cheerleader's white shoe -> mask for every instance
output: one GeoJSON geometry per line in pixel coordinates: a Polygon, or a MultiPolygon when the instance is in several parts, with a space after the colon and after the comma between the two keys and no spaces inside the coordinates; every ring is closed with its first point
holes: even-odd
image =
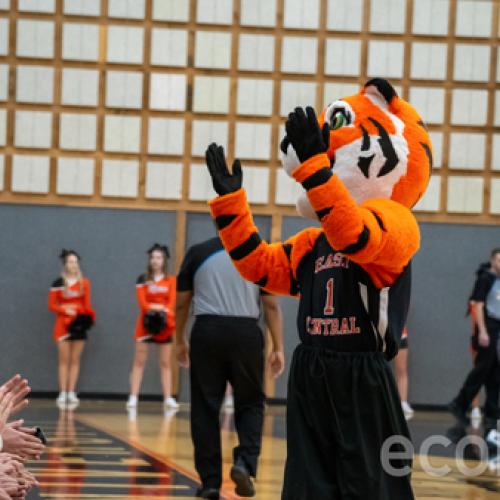
{"type": "Polygon", "coordinates": [[[176,400],[172,397],[165,398],[164,405],[166,408],[177,409],[179,408],[179,405],[176,400]]]}
{"type": "Polygon", "coordinates": [[[56,400],[57,405],[64,405],[66,404],[68,399],[68,395],[67,392],[60,392],[60,393],[57,399],[56,400]]]}
{"type": "Polygon", "coordinates": [[[130,395],[126,404],[126,408],[130,409],[137,408],[138,404],[138,397],[133,395],[130,395]]]}
{"type": "Polygon", "coordinates": [[[67,395],[67,402],[70,404],[78,404],[80,401],[75,392],[70,391],[67,395]]]}

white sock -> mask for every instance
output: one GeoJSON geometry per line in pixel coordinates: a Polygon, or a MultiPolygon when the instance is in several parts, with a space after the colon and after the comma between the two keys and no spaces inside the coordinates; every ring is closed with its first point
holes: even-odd
{"type": "Polygon", "coordinates": [[[59,397],[63,398],[64,396],[64,398],[68,396],[68,393],[65,391],[61,391],[59,395],[59,397]]]}
{"type": "Polygon", "coordinates": [[[76,398],[76,393],[73,391],[69,391],[67,394],[69,398],[76,398]]]}
{"type": "Polygon", "coordinates": [[[132,403],[137,403],[138,399],[138,396],[132,395],[130,395],[129,398],[129,402],[132,403]]]}

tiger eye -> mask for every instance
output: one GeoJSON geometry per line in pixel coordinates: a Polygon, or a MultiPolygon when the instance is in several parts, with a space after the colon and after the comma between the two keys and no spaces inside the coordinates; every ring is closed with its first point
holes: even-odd
{"type": "Polygon", "coordinates": [[[346,117],[345,116],[342,112],[336,112],[332,117],[330,125],[330,129],[334,130],[338,129],[346,125],[347,121],[346,117]]]}

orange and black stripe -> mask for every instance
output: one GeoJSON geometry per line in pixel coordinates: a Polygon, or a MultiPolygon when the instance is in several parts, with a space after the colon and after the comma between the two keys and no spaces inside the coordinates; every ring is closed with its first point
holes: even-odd
{"type": "Polygon", "coordinates": [[[240,189],[236,192],[218,198],[210,202],[212,214],[218,227],[223,244],[241,275],[246,279],[273,293],[296,296],[299,292],[296,273],[301,260],[312,248],[317,238],[321,233],[321,229],[311,228],[299,233],[285,242],[269,244],[262,240],[252,218],[244,190],[240,189]]]}

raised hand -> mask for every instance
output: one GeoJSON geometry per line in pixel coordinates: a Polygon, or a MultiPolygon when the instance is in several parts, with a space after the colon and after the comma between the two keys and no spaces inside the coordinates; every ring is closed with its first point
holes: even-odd
{"type": "Polygon", "coordinates": [[[13,405],[11,410],[10,417],[16,414],[26,407],[30,402],[25,398],[31,391],[31,390],[26,379],[22,379],[12,388],[13,400],[13,405]]]}
{"type": "Polygon", "coordinates": [[[0,386],[0,394],[13,394],[13,403],[12,407],[11,414],[12,415],[18,412],[25,407],[29,402],[25,399],[27,395],[31,390],[26,379],[22,379],[21,375],[15,375],[9,380],[7,382],[0,386]]]}
{"type": "Polygon", "coordinates": [[[285,126],[288,139],[292,145],[299,159],[302,163],[308,159],[320,153],[326,152],[329,147],[329,140],[330,130],[329,126],[326,122],[321,130],[319,126],[316,115],[312,107],[307,107],[305,113],[302,108],[298,107],[288,115],[288,119],[285,126]]]}
{"type": "Polygon", "coordinates": [[[4,389],[0,389],[0,434],[4,433],[6,428],[8,419],[11,413],[14,401],[14,396],[12,392],[8,392],[6,393],[4,389]]]}
{"type": "Polygon", "coordinates": [[[242,185],[242,171],[240,162],[237,158],[233,163],[232,168],[232,173],[230,173],[225,159],[223,146],[219,146],[215,143],[211,143],[205,154],[207,166],[211,175],[214,189],[220,196],[228,194],[239,190],[242,185]]]}

